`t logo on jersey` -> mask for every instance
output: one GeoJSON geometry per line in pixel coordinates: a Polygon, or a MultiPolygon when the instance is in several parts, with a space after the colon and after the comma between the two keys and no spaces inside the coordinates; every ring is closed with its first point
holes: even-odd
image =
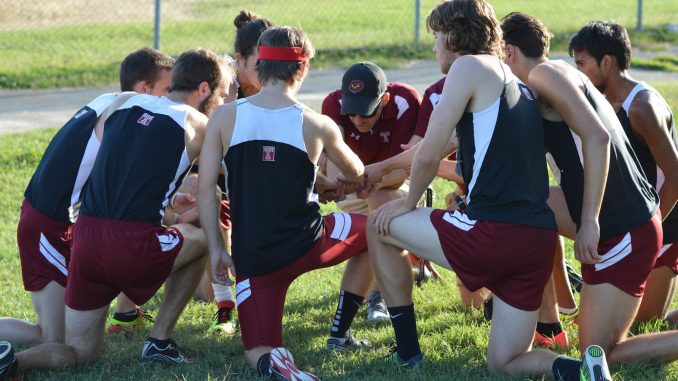
{"type": "Polygon", "coordinates": [[[350,135],[350,137],[356,140],[359,140],[360,139],[360,135],[357,134],[352,132],[350,135]]]}
{"type": "Polygon", "coordinates": [[[137,123],[146,126],[148,126],[154,118],[155,117],[148,114],[149,113],[145,113],[138,119],[137,123]]]}
{"type": "Polygon", "coordinates": [[[275,161],[275,146],[263,146],[263,150],[262,161],[275,161]]]}
{"type": "Polygon", "coordinates": [[[390,140],[390,132],[388,131],[384,132],[380,132],[380,134],[378,134],[382,137],[383,141],[384,142],[389,142],[390,140]]]}

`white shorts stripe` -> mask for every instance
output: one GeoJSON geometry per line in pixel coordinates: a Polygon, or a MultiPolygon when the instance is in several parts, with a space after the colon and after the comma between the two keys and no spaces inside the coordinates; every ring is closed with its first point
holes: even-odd
{"type": "Polygon", "coordinates": [[[344,213],[335,212],[333,215],[335,219],[335,224],[332,232],[330,238],[336,239],[342,241],[344,241],[348,236],[350,232],[352,224],[352,220],[350,214],[344,213]]]}
{"type": "Polygon", "coordinates": [[[251,295],[250,282],[249,278],[244,280],[236,284],[236,307],[241,303],[248,299],[251,295]]]}
{"type": "Polygon", "coordinates": [[[627,233],[622,240],[609,251],[606,253],[601,255],[601,258],[599,262],[595,264],[595,270],[598,271],[605,269],[615,264],[623,259],[627,256],[632,252],[632,246],[631,237],[630,233],[627,233]]]}
{"type": "Polygon", "coordinates": [[[667,252],[669,248],[671,248],[674,243],[670,243],[662,246],[658,255],[658,258],[662,256],[665,252],[667,252]]]}
{"type": "Polygon", "coordinates": [[[443,215],[443,220],[453,225],[459,229],[466,231],[471,230],[474,226],[477,220],[470,220],[467,215],[463,214],[458,211],[454,211],[453,213],[448,212],[443,215]]]}
{"type": "Polygon", "coordinates": [[[46,260],[59,270],[60,272],[66,276],[68,276],[68,272],[66,266],[66,261],[64,256],[55,248],[51,245],[43,233],[41,233],[40,236],[39,250],[46,260]]]}
{"type": "Polygon", "coordinates": [[[177,235],[170,231],[166,231],[165,233],[161,234],[156,234],[156,236],[160,245],[161,251],[166,252],[171,250],[177,246],[181,241],[177,235]]]}

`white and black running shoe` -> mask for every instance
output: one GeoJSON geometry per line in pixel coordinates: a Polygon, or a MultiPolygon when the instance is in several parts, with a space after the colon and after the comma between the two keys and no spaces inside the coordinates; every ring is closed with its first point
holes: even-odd
{"type": "Polygon", "coordinates": [[[337,352],[347,350],[351,350],[368,349],[371,347],[371,343],[365,339],[358,339],[353,335],[352,330],[349,329],[344,339],[337,338],[331,337],[327,340],[327,349],[332,352],[337,352]]]}
{"type": "Polygon", "coordinates": [[[172,340],[164,347],[159,346],[157,343],[149,339],[144,342],[141,355],[141,361],[156,361],[168,363],[185,363],[189,361],[176,343],[172,340]]]}
{"type": "Polygon", "coordinates": [[[316,376],[307,372],[302,371],[296,368],[292,354],[285,348],[280,347],[273,349],[270,353],[270,367],[272,375],[279,381],[319,381],[320,379],[316,376]]]}
{"type": "Polygon", "coordinates": [[[613,381],[606,361],[605,353],[601,347],[596,345],[590,345],[584,352],[580,372],[580,381],[613,381]]]}
{"type": "Polygon", "coordinates": [[[4,341],[0,341],[0,381],[7,381],[12,379],[16,372],[18,366],[18,362],[15,356],[11,343],[4,341]]]}

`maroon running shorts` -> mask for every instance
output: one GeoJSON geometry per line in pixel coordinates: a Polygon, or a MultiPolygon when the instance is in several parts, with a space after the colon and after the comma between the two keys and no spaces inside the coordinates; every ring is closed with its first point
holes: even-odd
{"type": "Polygon", "coordinates": [[[66,290],[66,304],[71,308],[77,310],[92,310],[107,306],[121,291],[138,305],[144,304],[153,296],[169,276],[175,259],[182,247],[183,237],[178,229],[171,227],[165,228],[148,223],[103,219],[81,215],[73,227],[73,243],[71,255],[69,280],[66,290]]]}
{"type": "Polygon", "coordinates": [[[633,229],[625,234],[602,241],[598,244],[598,252],[601,257],[600,261],[594,265],[582,264],[582,273],[584,282],[591,285],[608,283],[635,297],[641,297],[644,292],[647,279],[651,271],[655,266],[656,259],[661,247],[663,233],[659,216],[655,215],[646,223],[633,229]]]}
{"type": "Polygon", "coordinates": [[[313,270],[333,266],[367,250],[366,231],[366,216],[362,215],[346,213],[334,213],[324,217],[324,233],[308,253],[289,265],[266,275],[247,278],[239,275],[236,278],[236,299],[238,306],[238,315],[245,351],[260,346],[266,346],[277,347],[282,346],[282,323],[283,309],[287,290],[290,284],[299,276],[313,270]]]}
{"type": "Polygon", "coordinates": [[[69,233],[70,224],[48,218],[33,208],[28,201],[24,200],[22,204],[22,210],[17,230],[17,241],[19,249],[24,287],[26,291],[38,291],[43,289],[49,282],[54,281],[66,288],[71,247],[69,233]]]}
{"type": "Polygon", "coordinates": [[[480,221],[472,220],[462,211],[433,210],[430,217],[432,223],[437,231],[443,252],[453,270],[466,287],[471,291],[486,287],[507,304],[519,309],[529,311],[537,310],[541,305],[543,290],[551,274],[557,241],[557,231],[523,225],[492,221],[480,221]]]}

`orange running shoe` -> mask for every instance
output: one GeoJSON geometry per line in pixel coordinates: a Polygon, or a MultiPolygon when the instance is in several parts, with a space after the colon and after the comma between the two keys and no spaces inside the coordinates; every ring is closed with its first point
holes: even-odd
{"type": "Polygon", "coordinates": [[[569,349],[569,340],[566,331],[563,331],[553,337],[548,337],[544,336],[538,332],[535,332],[534,340],[534,344],[547,348],[553,348],[557,347],[561,349],[569,349]]]}

